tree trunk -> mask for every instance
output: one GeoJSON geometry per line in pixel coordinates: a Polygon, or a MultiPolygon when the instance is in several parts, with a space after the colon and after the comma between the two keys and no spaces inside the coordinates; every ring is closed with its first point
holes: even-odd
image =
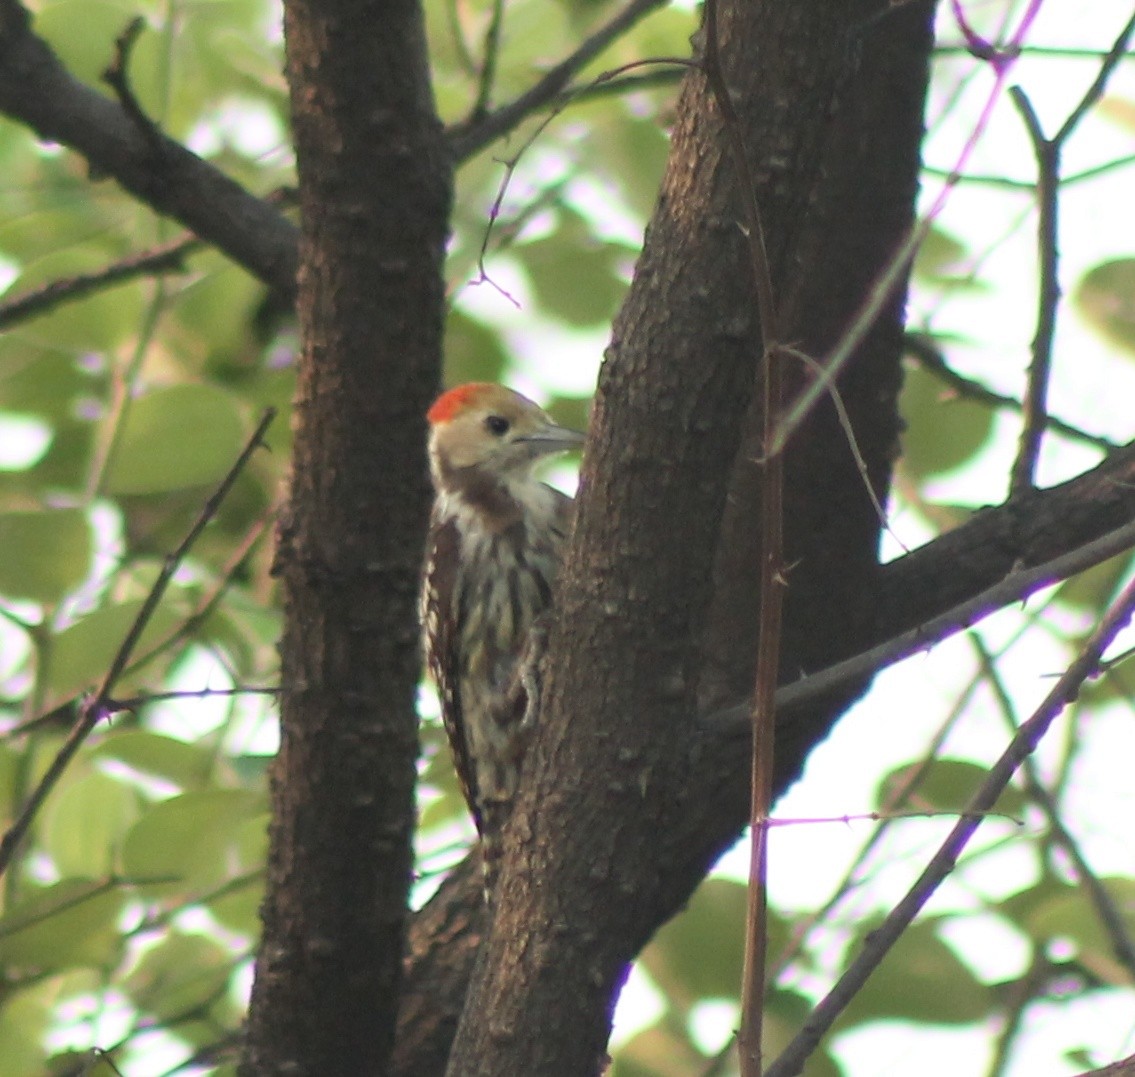
{"type": "Polygon", "coordinates": [[[282,742],[274,773],[274,808],[267,893],[242,1072],[364,1076],[385,1072],[393,1043],[403,952],[404,918],[411,875],[417,743],[415,705],[420,666],[416,621],[417,584],[429,500],[422,416],[439,383],[444,290],[441,272],[451,187],[450,163],[432,100],[421,12],[413,0],[379,4],[295,0],[286,6],[286,33],[303,218],[298,306],[303,343],[290,506],[280,528],[278,564],[284,587],[282,742]]]}
{"type": "MultiPolygon", "coordinates": [[[[560,617],[552,636],[541,730],[528,761],[498,895],[498,913],[477,965],[448,1073],[595,1074],[602,1065],[614,1001],[630,960],[655,929],[681,906],[720,851],[743,826],[744,786],[723,797],[692,756],[691,727],[700,708],[746,693],[752,683],[759,520],[755,401],[760,349],[742,214],[716,102],[699,73],[692,73],[681,95],[668,168],[642,256],[602,371],[581,481],[579,519],[564,573],[560,617]]],[[[913,221],[933,7],[807,0],[791,4],[749,1],[721,8],[723,61],[757,182],[784,339],[819,356],[834,344],[913,221]]],[[[788,588],[783,653],[785,675],[816,668],[853,650],[869,611],[879,522],[829,402],[797,437],[787,459],[788,588]]],[[[858,443],[880,498],[896,451],[902,295],[896,295],[840,385],[858,443]]],[[[780,787],[847,701],[846,696],[804,721],[805,737],[787,736],[780,787]]],[[[787,371],[789,398],[811,375],[798,366],[787,371]]]]}

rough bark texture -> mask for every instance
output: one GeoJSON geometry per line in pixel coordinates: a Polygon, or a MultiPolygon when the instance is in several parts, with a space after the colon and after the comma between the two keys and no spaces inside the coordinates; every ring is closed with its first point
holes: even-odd
{"type": "Polygon", "coordinates": [[[268,882],[243,1072],[367,1076],[385,1072],[394,1037],[411,861],[416,749],[415,698],[420,666],[416,624],[417,586],[428,504],[422,415],[439,382],[443,292],[441,271],[450,195],[450,166],[432,101],[423,26],[416,2],[289,2],[285,24],[303,219],[298,304],[304,347],[296,401],[296,438],[290,508],[281,528],[278,567],[284,583],[282,742],[274,773],[274,807],[268,882]]]}
{"type": "MultiPolygon", "coordinates": [[[[600,382],[581,482],[579,522],[565,570],[561,618],[553,634],[542,724],[513,822],[496,918],[474,975],[448,1073],[588,1074],[601,1068],[614,998],[630,959],[660,923],[682,904],[727,839],[744,824],[744,781],[717,798],[692,752],[691,726],[701,698],[744,692],[751,682],[753,627],[758,601],[752,576],[759,509],[750,462],[733,469],[758,375],[759,347],[732,163],[726,156],[717,107],[700,75],[691,75],[681,96],[666,177],[627,302],[617,321],[600,382]],[[711,681],[703,659],[708,638],[714,658],[711,681]]],[[[879,5],[813,0],[791,4],[748,2],[722,7],[724,64],[752,158],[767,229],[770,264],[788,339],[820,354],[833,343],[912,219],[930,41],[930,5],[915,3],[872,22],[879,5]]],[[[789,455],[788,557],[797,559],[789,579],[784,668],[813,668],[846,653],[865,614],[862,596],[870,595],[878,524],[835,423],[821,411],[789,455]],[[848,623],[824,632],[835,608],[848,623]]],[[[897,432],[901,296],[860,355],[843,392],[877,485],[883,487],[897,432]]],[[[795,369],[789,386],[799,386],[807,375],[795,369]]]]}

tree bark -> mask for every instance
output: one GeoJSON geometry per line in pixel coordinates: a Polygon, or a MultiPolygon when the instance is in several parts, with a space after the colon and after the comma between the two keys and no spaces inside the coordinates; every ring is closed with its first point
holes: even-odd
{"type": "MultiPolygon", "coordinates": [[[[557,625],[552,635],[541,725],[511,824],[496,917],[475,970],[448,1073],[594,1074],[603,1064],[612,1008],[629,961],[659,924],[677,910],[745,819],[743,780],[716,794],[698,766],[691,729],[700,704],[748,691],[752,676],[759,507],[754,472],[755,393],[760,347],[735,177],[716,104],[699,73],[684,83],[665,180],[629,295],[617,322],[601,377],[581,479],[579,519],[566,563],[557,625]]],[[[811,1],[724,4],[720,17],[725,71],[744,130],[766,227],[770,265],[787,339],[820,354],[834,343],[912,221],[931,33],[931,4],[918,2],[893,11],[874,3],[811,1]]],[[[848,652],[867,613],[879,523],[833,415],[821,410],[797,439],[787,461],[789,586],[783,651],[785,672],[814,668],[848,652]]],[[[896,447],[902,295],[896,296],[841,386],[870,473],[881,495],[896,447]]],[[[789,368],[789,395],[807,381],[808,371],[789,368]]],[[[829,723],[847,703],[846,695],[822,712],[829,723]]]]}
{"type": "Polygon", "coordinates": [[[242,1072],[363,1076],[385,1072],[394,1039],[412,853],[417,746],[415,705],[420,663],[416,623],[417,584],[429,502],[423,414],[439,384],[444,290],[441,274],[451,189],[451,166],[433,104],[421,11],[414,1],[293,0],[286,7],[285,28],[303,218],[298,303],[303,350],[296,400],[296,439],[289,511],[280,528],[278,562],[284,593],[282,741],[274,772],[274,808],[263,924],[242,1072]]]}

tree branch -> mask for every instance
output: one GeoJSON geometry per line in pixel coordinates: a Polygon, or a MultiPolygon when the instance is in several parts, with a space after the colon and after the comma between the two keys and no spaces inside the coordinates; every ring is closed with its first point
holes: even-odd
{"type": "Polygon", "coordinates": [[[185,271],[185,256],[201,247],[203,242],[195,236],[184,236],[151,249],[130,255],[92,272],[55,280],[0,304],[0,331],[7,330],[24,321],[49,313],[61,305],[138,278],[185,271]]]}
{"type": "MultiPolygon", "coordinates": [[[[949,626],[956,632],[999,605],[1016,603],[1036,590],[1130,548],[1135,536],[1135,444],[1120,451],[1092,471],[1023,500],[980,512],[963,526],[883,568],[881,610],[858,644],[869,646],[887,626],[895,633],[923,624],[898,641],[885,641],[864,654],[781,687],[776,696],[779,750],[773,781],[778,795],[797,778],[804,757],[835,716],[829,702],[841,687],[858,684],[882,667],[926,647],[949,626]]],[[[432,1077],[445,1057],[477,953],[480,894],[476,862],[469,857],[411,923],[404,998],[400,1021],[397,1077],[432,1077]],[[426,1001],[437,998],[441,1014],[431,1015],[426,1001]]],[[[748,756],[751,734],[748,705],[743,703],[715,711],[688,728],[685,751],[694,764],[689,777],[689,803],[697,809],[683,826],[683,836],[712,831],[723,848],[741,830],[748,808],[748,756]]],[[[645,937],[676,910],[676,905],[640,928],[645,937]]],[[[687,862],[667,865],[673,875],[694,870],[687,862]]]]}
{"type": "Polygon", "coordinates": [[[831,991],[815,1007],[800,1032],[767,1071],[766,1077],[793,1077],[801,1072],[805,1061],[948,874],[952,872],[961,853],[1018,768],[1032,754],[1054,720],[1078,694],[1086,680],[1095,673],[1104,652],[1135,611],[1135,581],[1130,582],[1081,651],[1034,714],[1020,728],[966,808],[960,820],[910,890],[869,937],[861,952],[850,964],[831,991]]]}
{"type": "MultiPolygon", "coordinates": [[[[905,349],[920,366],[948,386],[957,396],[997,408],[1006,408],[1019,413],[1022,409],[1022,401],[1012,396],[996,392],[980,382],[961,374],[949,365],[942,351],[930,336],[918,332],[908,332],[904,339],[905,349]]],[[[1119,446],[1109,439],[1086,431],[1047,413],[1044,421],[1048,430],[1107,452],[1115,450],[1119,446]]]]}
{"type": "Polygon", "coordinates": [[[585,40],[573,53],[557,64],[533,86],[511,102],[487,114],[473,116],[469,121],[453,127],[447,132],[455,161],[464,161],[495,140],[509,133],[536,111],[555,100],[568,85],[573,76],[646,15],[663,5],[666,0],[630,0],[627,6],[585,40]]]}
{"type": "Polygon", "coordinates": [[[110,99],[72,77],[46,43],[30,31],[30,15],[17,0],[0,0],[0,111],[32,128],[42,139],[71,147],[86,158],[94,175],[111,175],[122,187],[164,216],[172,217],[286,297],[294,293],[297,229],[270,204],[256,197],[178,143],[157,132],[147,135],[118,102],[110,99]]]}
{"type": "Polygon", "coordinates": [[[418,747],[416,702],[421,670],[417,593],[430,502],[424,414],[440,383],[445,294],[442,270],[452,197],[452,163],[433,101],[423,11],[415,0],[361,6],[353,0],[286,0],[284,26],[303,233],[297,307],[302,346],[295,397],[294,443],[289,501],[278,530],[277,560],[284,611],[281,657],[281,745],[274,765],[267,877],[242,1074],[295,1073],[351,1077],[386,1073],[395,1038],[412,870],[418,747]]]}

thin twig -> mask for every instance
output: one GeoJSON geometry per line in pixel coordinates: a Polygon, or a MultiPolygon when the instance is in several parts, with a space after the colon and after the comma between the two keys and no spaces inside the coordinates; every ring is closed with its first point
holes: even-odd
{"type": "Polygon", "coordinates": [[[750,858],[740,1027],[738,1050],[742,1077],[761,1077],[763,1017],[767,972],[767,900],[769,819],[773,798],[773,761],[784,583],[783,548],[783,458],[770,450],[782,403],[782,362],[777,311],[757,190],[741,122],[733,103],[721,61],[717,0],[705,3],[703,71],[720,113],[744,211],[746,245],[759,320],[759,375],[762,386],[763,434],[761,483],[761,548],[757,653],[752,715],[750,830],[750,858]]]}
{"type": "MultiPolygon", "coordinates": [[[[181,623],[165,638],[130,662],[123,675],[133,675],[154,659],[191,635],[201,623],[207,619],[223,599],[250,550],[264,533],[268,519],[274,514],[271,510],[254,523],[218,574],[218,580],[213,589],[181,623]]],[[[61,711],[79,701],[79,696],[57,703],[49,712],[39,714],[4,731],[1,735],[4,740],[18,737],[57,719],[61,711]]],[[[232,693],[268,691],[270,689],[233,689],[232,693]]],[[[152,701],[156,696],[148,696],[138,702],[152,701]]],[[[207,690],[212,694],[219,694],[221,690],[207,690]]],[[[120,701],[122,709],[130,709],[125,706],[126,701],[120,701]]]]}
{"type": "Polygon", "coordinates": [[[956,864],[957,860],[982,822],[984,813],[992,807],[1022,763],[1031,755],[1058,715],[1076,698],[1086,680],[1096,673],[1104,651],[1129,621],[1135,608],[1135,581],[1131,582],[1105,615],[1100,624],[1040,706],[1019,729],[970,802],[965,813],[910,890],[869,937],[862,950],[829,993],[817,1005],[798,1035],[767,1071],[766,1077],[793,1077],[801,1071],[808,1056],[956,864]]]}
{"type": "Polygon", "coordinates": [[[248,686],[226,689],[216,689],[206,688],[194,690],[182,690],[147,693],[121,699],[109,698],[106,702],[106,709],[109,714],[128,711],[133,712],[143,707],[154,703],[184,699],[202,699],[218,697],[234,697],[246,695],[279,695],[283,689],[277,686],[248,686]]]}
{"type": "Polygon", "coordinates": [[[165,638],[131,662],[124,672],[130,676],[155,658],[191,635],[212,613],[224,598],[235,577],[254,546],[266,532],[269,520],[275,516],[275,509],[270,509],[255,521],[219,572],[217,581],[209,595],[165,638]]]}
{"type": "Polygon", "coordinates": [[[185,256],[205,244],[194,235],[186,235],[151,250],[135,253],[92,272],[52,281],[0,304],[0,331],[8,330],[19,323],[50,312],[62,304],[84,298],[99,291],[142,277],[185,272],[185,256]]]}
{"type": "Polygon", "coordinates": [[[486,31],[479,73],[477,94],[466,123],[471,125],[484,118],[487,113],[494,85],[501,43],[504,9],[504,0],[493,0],[493,5],[488,26],[486,31]]]}
{"type": "MultiPolygon", "coordinates": [[[[496,195],[489,211],[489,216],[478,255],[478,276],[470,284],[488,283],[519,309],[519,303],[506,291],[493,281],[485,266],[489,243],[502,209],[504,198],[520,160],[554,119],[564,111],[568,101],[555,106],[539,123],[510,158],[501,162],[505,169],[496,195]]],[[[614,79],[627,71],[650,65],[674,65],[686,68],[696,67],[693,62],[685,58],[669,57],[659,57],[645,60],[634,61],[602,73],[592,81],[591,86],[597,86],[614,79]]]]}
{"type": "Polygon", "coordinates": [[[1058,261],[1058,226],[1061,142],[1046,138],[1030,101],[1019,85],[1009,89],[1010,98],[1023,119],[1037,162],[1036,196],[1038,207],[1038,245],[1039,268],[1037,321],[1023,402],[1024,421],[1018,451],[1010,476],[1010,497],[1020,496],[1034,490],[1042,438],[1047,421],[1047,402],[1056,320],[1060,296],[1058,261]]]}
{"type": "MultiPolygon", "coordinates": [[[[980,382],[959,373],[948,364],[943,354],[930,337],[918,332],[907,332],[904,338],[904,348],[922,367],[947,385],[957,396],[995,407],[1021,411],[1022,407],[1021,401],[1012,396],[996,392],[980,382]]],[[[1120,447],[1117,443],[1105,437],[1088,432],[1047,413],[1046,424],[1048,430],[1110,453],[1120,447]]]]}
{"type": "Polygon", "coordinates": [[[994,81],[981,112],[950,173],[923,219],[911,228],[908,235],[875,282],[863,304],[831,353],[822,364],[824,373],[807,387],[787,410],[778,427],[771,452],[779,453],[826,392],[826,384],[834,383],[843,368],[857,350],[904,277],[920,245],[943,208],[988,124],[1013,62],[1041,6],[1041,0],[1031,0],[1010,42],[991,62],[994,69],[994,81]]]}
{"type": "Polygon", "coordinates": [[[211,520],[255,451],[263,442],[264,435],[275,416],[275,409],[268,408],[246,445],[216,490],[206,502],[185,538],[172,554],[167,556],[160,572],[118,649],[97,691],[81,706],[79,716],[69,735],[38,784],[25,803],[14,823],[0,841],[0,874],[4,873],[42,804],[99,720],[107,715],[107,706],[117,681],[128,666],[132,653],[179,566],[211,520]]]}
{"type": "Polygon", "coordinates": [[[102,80],[113,89],[122,107],[147,143],[154,160],[161,160],[166,152],[160,129],[149,117],[138,101],[130,84],[128,70],[129,60],[135,44],[146,24],[143,16],[135,16],[115,41],[116,49],[113,61],[102,73],[102,80]]]}
{"type": "Polygon", "coordinates": [[[163,279],[159,278],[154,282],[153,294],[148,303],[133,345],[133,352],[122,369],[114,368],[110,382],[111,402],[100,428],[90,463],[86,492],[88,501],[93,501],[101,495],[111,474],[124,437],[128,416],[134,405],[136,383],[149,348],[156,336],[159,321],[166,308],[168,298],[163,279]]]}
{"type": "MultiPolygon", "coordinates": [[[[855,822],[885,822],[910,819],[929,819],[945,817],[956,817],[963,813],[953,809],[933,809],[927,808],[894,810],[888,809],[831,816],[812,816],[798,817],[778,816],[769,818],[767,825],[771,828],[826,824],[840,824],[845,826],[855,822]]],[[[1024,821],[1011,813],[992,809],[981,813],[987,818],[998,818],[1012,823],[1018,827],[1024,827],[1024,821]]]]}
{"type": "MultiPolygon", "coordinates": [[[[1022,46],[1017,54],[1033,58],[1072,59],[1100,61],[1110,54],[1097,49],[1044,46],[1022,46]]],[[[935,46],[934,55],[951,55],[972,54],[968,44],[953,42],[945,42],[935,46]]],[[[1135,54],[1127,54],[1118,58],[1121,60],[1135,61],[1135,54]]]]}
{"type": "MultiPolygon", "coordinates": [[[[849,658],[779,688],[775,696],[779,720],[784,721],[805,707],[857,683],[906,658],[931,648],[943,640],[969,627],[998,609],[1023,601],[1037,590],[1075,575],[1135,547],[1135,520],[1076,549],[1035,567],[1013,571],[996,584],[924,623],[849,658]]],[[[750,706],[745,703],[723,708],[703,719],[712,726],[748,727],[750,706]]]]}
{"type": "Polygon", "coordinates": [[[1055,135],[1054,141],[1064,143],[1072,134],[1092,107],[1100,100],[1113,73],[1121,60],[1133,58],[1128,54],[1128,48],[1135,30],[1135,10],[1132,16],[1121,30],[1110,49],[1104,56],[1099,70],[1095,79],[1078,104],[1055,135]]]}
{"type": "MultiPolygon", "coordinates": [[[[1061,187],[1065,188],[1129,166],[1135,162],[1135,154],[1128,154],[1066,175],[1062,178],[1061,187]]],[[[959,184],[994,186],[1022,192],[1033,192],[1035,187],[1034,182],[1003,176],[975,173],[968,173],[958,177],[959,184]]],[[[945,170],[931,166],[924,166],[923,170],[926,175],[938,178],[944,178],[951,174],[945,170]]]]}
{"type": "Polygon", "coordinates": [[[492,142],[514,130],[530,115],[551,102],[566,88],[573,77],[592,60],[645,16],[665,4],[665,0],[632,0],[629,4],[585,40],[574,52],[552,68],[533,86],[513,101],[485,115],[473,123],[462,123],[448,132],[450,146],[456,162],[462,162],[492,142]]]}
{"type": "MultiPolygon", "coordinates": [[[[884,508],[877,495],[871,480],[866,461],[862,454],[847,410],[838,387],[833,383],[827,383],[828,392],[863,486],[874,509],[881,528],[888,532],[900,548],[906,553],[911,552],[891,527],[884,508]]],[[[816,360],[802,351],[784,346],[781,351],[801,362],[815,374],[823,374],[816,360]]]]}
{"type": "Polygon", "coordinates": [[[448,25],[458,63],[463,72],[470,77],[477,77],[477,64],[463,30],[458,9],[458,0],[446,0],[445,5],[448,25]]]}
{"type": "MultiPolygon", "coordinates": [[[[1122,915],[1111,896],[1087,860],[1079,844],[1065,825],[1054,797],[1042,782],[1034,761],[1030,758],[1025,760],[1022,770],[1026,794],[1042,810],[1055,841],[1069,858],[1110,941],[1115,957],[1135,980],[1135,946],[1122,915]]],[[[1010,731],[1015,733],[1019,726],[1013,703],[997,670],[992,656],[979,636],[974,634],[971,638],[984,674],[993,690],[1000,712],[1010,731]]],[[[1106,663],[1100,662],[1100,672],[1104,671],[1106,663]]]]}
{"type": "Polygon", "coordinates": [[[586,85],[573,84],[555,98],[556,105],[576,104],[598,98],[604,98],[676,85],[684,75],[684,71],[664,69],[637,75],[632,75],[595,84],[589,81],[586,85]]]}
{"type": "Polygon", "coordinates": [[[176,881],[174,877],[166,876],[145,877],[136,879],[111,876],[98,882],[91,881],[89,888],[79,893],[72,894],[48,907],[38,907],[32,912],[19,916],[6,916],[0,927],[0,939],[5,939],[44,923],[54,917],[79,907],[94,899],[121,887],[156,885],[176,881]]]}
{"type": "Polygon", "coordinates": [[[1035,997],[1049,973],[1050,964],[1042,948],[1034,944],[1031,948],[1029,964],[1024,973],[1008,987],[1008,998],[1005,1004],[1001,1031],[995,1044],[993,1054],[986,1077],[1003,1077],[1009,1063],[1013,1045],[1023,1024],[1024,1015],[1028,1005],[1035,997]]]}
{"type": "Polygon", "coordinates": [[[1059,194],[1061,185],[1060,165],[1064,145],[1100,97],[1135,31],[1134,13],[1114,42],[1091,85],[1052,139],[1046,138],[1030,100],[1020,87],[1011,87],[1009,94],[1025,125],[1037,163],[1036,197],[1038,208],[1038,246],[1039,264],[1038,315],[1023,405],[1024,421],[1018,453],[1011,472],[1010,496],[1020,496],[1034,488],[1042,438],[1047,419],[1047,397],[1051,370],[1054,335],[1060,296],[1058,233],[1059,194]]]}

